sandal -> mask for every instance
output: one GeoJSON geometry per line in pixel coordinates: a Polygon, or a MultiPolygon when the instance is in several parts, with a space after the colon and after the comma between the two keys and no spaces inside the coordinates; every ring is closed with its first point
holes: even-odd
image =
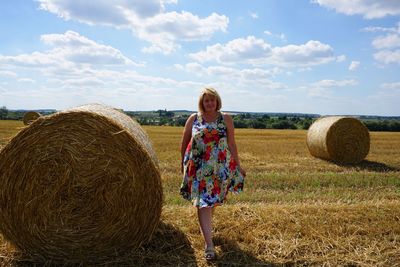
{"type": "Polygon", "coordinates": [[[215,248],[213,247],[209,247],[205,249],[205,251],[204,256],[207,261],[211,261],[215,259],[216,257],[215,248]]]}

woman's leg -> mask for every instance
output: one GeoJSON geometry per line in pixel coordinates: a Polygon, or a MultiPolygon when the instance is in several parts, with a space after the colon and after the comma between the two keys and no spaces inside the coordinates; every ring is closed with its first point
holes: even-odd
{"type": "Polygon", "coordinates": [[[200,227],[207,247],[213,247],[212,234],[212,213],[213,209],[211,208],[198,208],[198,215],[200,227]]]}

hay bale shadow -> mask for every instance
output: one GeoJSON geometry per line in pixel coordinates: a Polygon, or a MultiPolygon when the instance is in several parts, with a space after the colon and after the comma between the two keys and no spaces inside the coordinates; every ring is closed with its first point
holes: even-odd
{"type": "Polygon", "coordinates": [[[236,242],[230,239],[218,236],[213,238],[215,246],[220,247],[221,251],[217,257],[216,261],[209,264],[209,265],[214,266],[222,267],[233,266],[265,266],[272,267],[283,266],[283,265],[265,261],[258,259],[253,255],[249,252],[245,251],[240,248],[236,242]]]}
{"type": "Polygon", "coordinates": [[[400,171],[400,168],[395,166],[391,166],[386,164],[374,161],[364,160],[359,163],[355,164],[346,164],[338,162],[332,161],[328,161],[342,167],[349,168],[356,168],[359,170],[365,170],[377,172],[381,172],[400,171]]]}
{"type": "Polygon", "coordinates": [[[134,261],[129,262],[129,266],[132,266],[132,262],[138,266],[197,266],[196,261],[195,252],[190,242],[185,234],[181,231],[170,224],[168,224],[161,222],[158,227],[151,240],[146,244],[141,247],[143,260],[138,261],[136,255],[133,255],[134,261]]]}
{"type": "Polygon", "coordinates": [[[5,254],[3,251],[0,256],[0,266],[9,267],[61,267],[96,266],[106,267],[117,266],[175,266],[197,266],[196,261],[195,254],[190,242],[184,233],[170,224],[160,222],[153,236],[149,242],[143,245],[136,250],[124,255],[119,256],[106,262],[92,263],[84,263],[86,262],[70,264],[66,258],[66,263],[54,263],[49,260],[44,262],[37,262],[30,257],[21,253],[15,254],[5,254]]]}

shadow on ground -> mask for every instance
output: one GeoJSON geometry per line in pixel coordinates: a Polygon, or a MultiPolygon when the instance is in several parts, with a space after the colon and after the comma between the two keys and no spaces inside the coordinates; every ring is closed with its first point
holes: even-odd
{"type": "Polygon", "coordinates": [[[114,266],[171,266],[197,266],[194,250],[191,245],[191,244],[183,232],[171,225],[161,221],[152,238],[149,242],[138,249],[122,256],[106,262],[92,263],[77,263],[73,264],[59,263],[53,263],[50,261],[40,262],[32,260],[28,256],[7,255],[4,253],[0,253],[0,266],[9,267],[35,267],[44,266],[49,267],[74,266],[99,266],[103,267],[114,266]]]}
{"type": "Polygon", "coordinates": [[[220,247],[221,251],[218,255],[217,259],[213,262],[209,263],[210,266],[254,266],[266,266],[271,267],[284,266],[288,266],[286,265],[276,264],[258,259],[253,255],[249,252],[243,250],[239,247],[235,241],[222,237],[214,237],[214,242],[215,246],[220,247]]]}
{"type": "Polygon", "coordinates": [[[346,164],[337,162],[329,161],[339,166],[347,168],[355,168],[359,170],[365,170],[377,172],[383,172],[400,171],[399,167],[387,165],[383,163],[378,162],[374,161],[364,160],[357,164],[346,164]]]}

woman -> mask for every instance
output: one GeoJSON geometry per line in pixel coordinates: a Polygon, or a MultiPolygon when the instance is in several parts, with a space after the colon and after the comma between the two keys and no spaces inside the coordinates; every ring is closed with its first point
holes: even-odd
{"type": "Polygon", "coordinates": [[[199,112],[191,115],[186,122],[183,134],[181,146],[181,171],[183,174],[183,179],[180,190],[181,195],[186,199],[192,202],[197,209],[198,217],[201,231],[205,241],[205,256],[206,260],[211,260],[215,259],[215,250],[212,238],[212,216],[215,206],[224,204],[228,191],[238,193],[242,191],[244,179],[246,172],[240,165],[237,149],[234,137],[234,127],[231,115],[220,113],[221,105],[221,98],[215,89],[211,88],[206,88],[201,91],[198,104],[199,112]]]}

